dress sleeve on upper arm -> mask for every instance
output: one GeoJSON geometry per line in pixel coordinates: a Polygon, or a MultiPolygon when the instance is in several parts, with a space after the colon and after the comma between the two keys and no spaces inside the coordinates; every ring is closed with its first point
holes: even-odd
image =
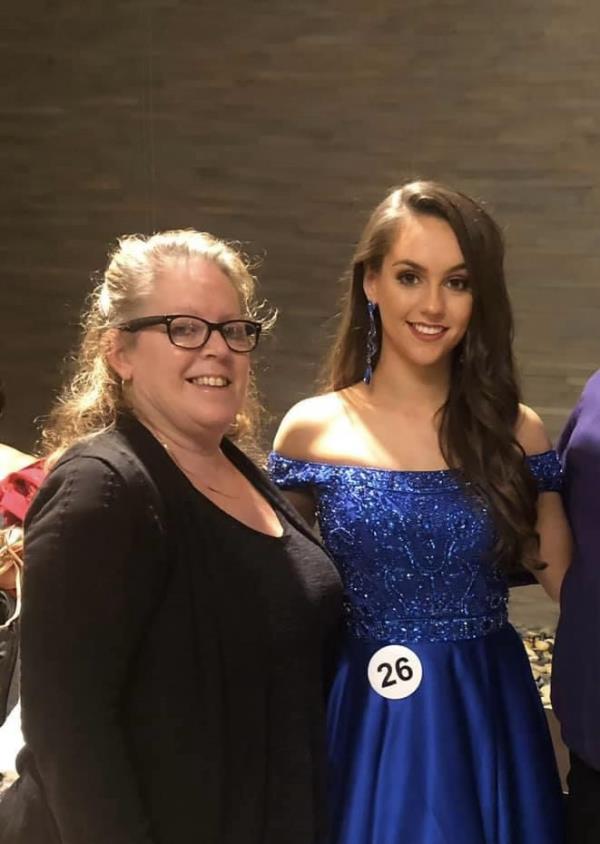
{"type": "Polygon", "coordinates": [[[109,466],[93,457],[77,457],[56,468],[42,487],[28,515],[25,536],[25,567],[21,624],[22,650],[22,706],[24,735],[36,765],[63,844],[151,844],[150,832],[120,722],[120,705],[134,655],[160,593],[160,559],[150,550],[157,545],[150,522],[142,518],[135,494],[109,466]]]}
{"type": "Polygon", "coordinates": [[[268,459],[268,471],[273,482],[283,490],[292,490],[307,489],[318,484],[321,464],[285,457],[276,452],[271,452],[268,459]]]}
{"type": "Polygon", "coordinates": [[[537,483],[539,492],[561,492],[563,484],[563,471],[557,454],[554,450],[550,450],[541,454],[527,455],[527,461],[531,472],[537,483]]]}

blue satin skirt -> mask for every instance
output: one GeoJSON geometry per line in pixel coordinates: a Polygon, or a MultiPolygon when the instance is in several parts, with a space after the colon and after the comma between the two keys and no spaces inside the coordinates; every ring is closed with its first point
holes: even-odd
{"type": "Polygon", "coordinates": [[[331,778],[332,844],[564,844],[562,795],[546,719],[522,643],[512,627],[507,626],[499,631],[470,641],[408,644],[422,665],[422,680],[415,692],[404,699],[388,700],[371,687],[367,674],[368,663],[383,643],[349,640],[329,698],[328,733],[331,778]]]}

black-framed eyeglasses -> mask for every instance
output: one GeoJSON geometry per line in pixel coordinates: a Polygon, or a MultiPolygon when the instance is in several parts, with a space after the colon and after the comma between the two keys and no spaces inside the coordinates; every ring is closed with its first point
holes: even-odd
{"type": "Polygon", "coordinates": [[[222,337],[230,350],[239,353],[247,353],[253,351],[257,346],[262,326],[260,322],[244,319],[234,319],[215,323],[196,316],[178,314],[141,317],[115,326],[120,330],[131,332],[136,332],[152,326],[161,325],[166,325],[166,332],[171,343],[179,348],[190,349],[200,349],[207,343],[213,331],[217,331],[222,337]]]}

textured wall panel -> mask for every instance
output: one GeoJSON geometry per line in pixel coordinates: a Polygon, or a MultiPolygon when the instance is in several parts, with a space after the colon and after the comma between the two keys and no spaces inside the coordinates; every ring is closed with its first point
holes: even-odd
{"type": "Polygon", "coordinates": [[[26,0],[4,12],[0,35],[0,165],[4,182],[0,197],[0,243],[3,346],[0,367],[9,391],[9,409],[2,424],[2,438],[26,448],[34,437],[32,418],[44,412],[59,381],[59,362],[75,339],[77,316],[93,270],[103,266],[106,244],[121,233],[190,225],[243,241],[248,252],[264,256],[260,273],[264,293],[281,309],[280,322],[261,365],[263,389],[275,417],[311,390],[316,363],[329,334],[339,277],[368,209],[391,185],[413,175],[442,179],[486,200],[505,229],[509,251],[509,275],[517,316],[519,354],[526,397],[544,416],[552,433],[557,433],[586,376],[600,364],[600,189],[599,10],[596,3],[555,0],[533,4],[511,0],[500,4],[462,0],[255,2],[158,2],[26,0]]]}

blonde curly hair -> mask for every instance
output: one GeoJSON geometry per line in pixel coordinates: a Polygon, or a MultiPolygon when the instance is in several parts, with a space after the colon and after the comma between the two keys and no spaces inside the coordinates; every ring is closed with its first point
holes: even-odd
{"type": "MultiPolygon", "coordinates": [[[[189,229],[159,232],[150,236],[132,235],[121,237],[110,255],[104,275],[89,297],[89,304],[82,321],[82,335],[79,350],[73,361],[74,373],[63,389],[42,432],[42,449],[53,463],[69,446],[113,427],[119,413],[128,407],[121,380],[107,360],[110,343],[109,329],[136,316],[140,301],[149,294],[158,275],[176,261],[200,259],[214,263],[230,280],[239,296],[242,313],[252,319],[259,319],[262,313],[263,332],[274,324],[275,314],[256,301],[256,284],[249,261],[233,245],[206,233],[189,229]]],[[[245,448],[256,452],[259,420],[262,410],[259,403],[254,378],[251,376],[246,401],[227,434],[245,448]]]]}

